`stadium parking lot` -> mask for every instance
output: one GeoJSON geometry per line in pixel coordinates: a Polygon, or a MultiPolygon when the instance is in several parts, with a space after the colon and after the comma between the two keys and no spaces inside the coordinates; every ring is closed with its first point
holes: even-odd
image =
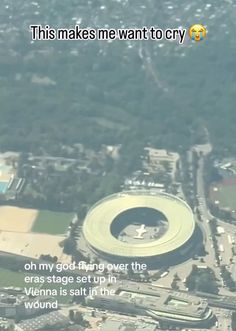
{"type": "Polygon", "coordinates": [[[235,245],[236,241],[236,236],[235,231],[236,233],[236,228],[227,224],[222,224],[217,228],[220,229],[218,236],[216,236],[219,251],[221,264],[228,265],[232,264],[231,259],[235,259],[233,254],[232,249],[235,245]]]}

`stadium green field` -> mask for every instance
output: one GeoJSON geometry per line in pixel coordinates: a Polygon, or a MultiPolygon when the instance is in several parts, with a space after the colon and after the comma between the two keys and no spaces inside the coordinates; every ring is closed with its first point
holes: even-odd
{"type": "Polygon", "coordinates": [[[65,234],[70,223],[73,217],[73,213],[56,212],[48,211],[44,211],[46,210],[42,211],[39,211],[39,212],[35,220],[31,231],[34,232],[41,233],[54,234],[56,235],[61,234],[65,234]]]}
{"type": "Polygon", "coordinates": [[[222,208],[229,208],[232,210],[236,210],[236,185],[234,184],[230,185],[220,185],[216,186],[218,189],[218,191],[211,190],[212,192],[213,202],[218,201],[219,201],[219,207],[222,208]]]}

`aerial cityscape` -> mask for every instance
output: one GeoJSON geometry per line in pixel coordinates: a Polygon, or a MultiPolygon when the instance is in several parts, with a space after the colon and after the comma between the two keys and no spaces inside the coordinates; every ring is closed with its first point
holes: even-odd
{"type": "Polygon", "coordinates": [[[80,0],[50,1],[2,0],[0,30],[0,99],[1,103],[0,140],[0,331],[169,331],[236,331],[236,113],[234,108],[236,99],[235,52],[236,46],[234,37],[236,5],[233,0],[225,0],[219,3],[163,0],[132,1],[128,0],[80,0]],[[32,36],[32,26],[36,27],[32,36]]]}

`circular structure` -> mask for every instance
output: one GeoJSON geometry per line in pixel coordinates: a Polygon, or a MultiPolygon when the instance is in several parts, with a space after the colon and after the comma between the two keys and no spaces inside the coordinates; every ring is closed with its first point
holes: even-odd
{"type": "Polygon", "coordinates": [[[116,238],[124,242],[136,244],[138,242],[146,243],[147,242],[155,241],[161,237],[167,231],[168,227],[168,221],[164,215],[159,211],[155,209],[146,207],[139,207],[137,208],[132,208],[124,211],[115,217],[111,225],[111,234],[116,238]]]}
{"type": "MultiPolygon", "coordinates": [[[[96,204],[91,208],[86,217],[83,228],[83,233],[86,240],[90,247],[96,252],[107,258],[125,258],[134,260],[147,258],[149,259],[154,257],[159,258],[167,254],[171,254],[177,251],[188,243],[193,235],[195,228],[195,220],[191,208],[182,200],[172,195],[151,191],[129,191],[115,194],[107,197],[96,204]],[[144,211],[143,217],[136,218],[131,220],[141,228],[136,230],[136,235],[137,241],[122,241],[118,234],[114,235],[113,226],[114,222],[119,223],[120,214],[124,224],[127,211],[131,215],[131,211],[137,211],[142,208],[144,211]],[[166,226],[161,235],[153,236],[158,239],[148,241],[143,239],[142,232],[148,232],[144,229],[148,223],[148,217],[145,211],[155,211],[164,218],[161,222],[166,222],[166,226]]],[[[118,232],[124,230],[123,224],[118,232]]],[[[130,221],[129,216],[127,218],[127,225],[130,221]]],[[[154,231],[159,231],[159,228],[154,231]]]]}

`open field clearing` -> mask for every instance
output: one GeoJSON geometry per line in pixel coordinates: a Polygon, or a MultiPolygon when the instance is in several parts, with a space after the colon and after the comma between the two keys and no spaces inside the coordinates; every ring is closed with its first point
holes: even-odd
{"type": "Polygon", "coordinates": [[[0,206],[0,231],[20,232],[24,233],[25,232],[29,232],[37,216],[38,212],[37,210],[20,208],[12,206],[0,206]]]}
{"type": "Polygon", "coordinates": [[[236,210],[236,184],[235,180],[229,181],[230,180],[226,180],[219,183],[213,185],[210,190],[210,195],[212,202],[216,204],[221,208],[229,208],[231,211],[236,210]]]}
{"type": "Polygon", "coordinates": [[[0,234],[0,250],[5,252],[18,255],[25,256],[38,259],[41,254],[49,254],[52,256],[57,256],[59,260],[62,258],[64,259],[63,248],[59,245],[65,238],[61,236],[55,236],[42,234],[22,233],[18,233],[1,231],[0,234]]]}
{"type": "Polygon", "coordinates": [[[32,228],[32,232],[42,233],[53,234],[57,235],[58,234],[65,234],[69,225],[72,220],[73,216],[73,213],[54,212],[50,211],[39,211],[39,212],[35,221],[32,228]]]}

